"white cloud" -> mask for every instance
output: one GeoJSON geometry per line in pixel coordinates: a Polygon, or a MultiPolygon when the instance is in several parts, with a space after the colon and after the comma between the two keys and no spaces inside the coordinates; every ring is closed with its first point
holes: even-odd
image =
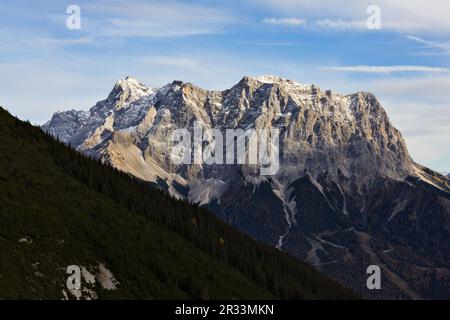
{"type": "Polygon", "coordinates": [[[247,41],[249,42],[244,42],[238,43],[244,45],[264,46],[272,46],[291,47],[295,47],[304,46],[305,44],[300,43],[296,42],[286,41],[247,41]]]}
{"type": "Polygon", "coordinates": [[[375,4],[381,8],[381,28],[393,31],[441,34],[450,34],[450,21],[449,17],[450,7],[450,1],[444,0],[378,0],[375,2],[371,0],[343,0],[339,1],[321,0],[246,0],[256,5],[268,7],[275,14],[300,14],[308,19],[338,21],[365,21],[369,16],[366,11],[369,6],[375,4]]]}
{"type": "Polygon", "coordinates": [[[425,48],[434,49],[438,49],[441,53],[445,54],[450,55],[450,42],[438,42],[426,40],[419,37],[413,36],[406,36],[407,39],[411,40],[423,45],[425,48]]]}
{"type": "Polygon", "coordinates": [[[94,39],[91,37],[80,37],[78,38],[40,38],[29,40],[33,41],[37,44],[48,45],[73,45],[86,44],[90,44],[94,42],[94,39]]]}
{"type": "Polygon", "coordinates": [[[303,26],[306,24],[305,20],[297,18],[267,18],[263,19],[264,23],[272,25],[286,26],[291,27],[296,27],[303,26]]]}
{"type": "Polygon", "coordinates": [[[340,19],[338,20],[332,20],[326,19],[324,20],[319,20],[316,22],[319,27],[328,28],[328,29],[345,30],[364,30],[364,29],[368,30],[365,21],[351,20],[349,20],[345,21],[340,19]]]}
{"type": "Polygon", "coordinates": [[[422,66],[400,65],[392,66],[377,66],[361,65],[356,66],[340,66],[324,67],[324,69],[332,71],[346,72],[369,73],[374,73],[385,74],[403,72],[424,72],[431,73],[429,72],[435,73],[450,72],[449,68],[434,67],[422,66]]]}
{"type": "Polygon", "coordinates": [[[386,96],[395,96],[408,98],[413,96],[415,101],[416,100],[426,101],[432,104],[436,103],[446,105],[449,110],[450,102],[450,76],[449,74],[431,74],[421,77],[392,78],[373,81],[368,81],[366,86],[369,86],[374,90],[381,92],[386,96]]]}

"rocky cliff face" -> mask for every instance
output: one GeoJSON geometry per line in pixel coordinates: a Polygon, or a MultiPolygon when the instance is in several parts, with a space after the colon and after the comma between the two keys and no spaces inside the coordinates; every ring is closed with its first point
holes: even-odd
{"type": "MultiPolygon", "coordinates": [[[[207,91],[188,83],[176,81],[159,89],[148,88],[131,77],[118,81],[107,99],[99,102],[89,111],[69,111],[57,113],[43,128],[80,151],[103,160],[141,179],[153,182],[173,195],[208,207],[232,225],[267,243],[289,252],[311,263],[370,297],[393,297],[400,298],[441,297],[450,294],[450,257],[446,250],[450,242],[450,183],[447,178],[413,162],[399,131],[393,127],[381,105],[371,93],[361,92],[345,96],[322,90],[314,85],[306,85],[272,76],[246,77],[227,91],[207,91]],[[227,165],[213,164],[175,164],[171,157],[173,130],[185,128],[191,131],[196,122],[206,129],[215,128],[225,135],[226,129],[279,129],[279,169],[275,175],[261,176],[258,166],[242,164],[227,165]],[[372,264],[381,265],[385,276],[383,290],[369,291],[366,287],[366,267],[372,264]]],[[[204,135],[204,145],[215,145],[215,136],[204,135]]],[[[253,151],[246,147],[247,156],[253,151]]]]}

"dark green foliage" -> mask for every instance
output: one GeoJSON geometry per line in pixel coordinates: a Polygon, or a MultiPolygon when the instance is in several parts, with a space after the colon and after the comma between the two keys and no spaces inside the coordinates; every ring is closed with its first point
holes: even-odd
{"type": "Polygon", "coordinates": [[[231,228],[205,209],[172,198],[165,193],[95,160],[85,157],[28,123],[16,119],[0,107],[0,298],[62,298],[66,280],[66,266],[74,264],[90,267],[103,263],[113,272],[120,284],[119,289],[112,292],[96,288],[100,298],[191,298],[196,299],[265,298],[316,299],[355,298],[354,294],[309,266],[282,252],[266,246],[231,228]]]}

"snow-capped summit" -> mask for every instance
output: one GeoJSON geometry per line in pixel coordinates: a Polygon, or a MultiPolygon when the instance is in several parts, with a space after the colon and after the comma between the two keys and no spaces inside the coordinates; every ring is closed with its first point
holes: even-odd
{"type": "Polygon", "coordinates": [[[303,85],[295,81],[287,79],[272,75],[259,75],[261,76],[252,77],[252,79],[253,79],[260,82],[269,84],[280,83],[284,82],[300,86],[302,86],[303,85]]]}
{"type": "Polygon", "coordinates": [[[254,79],[261,82],[266,83],[272,83],[279,82],[283,80],[282,78],[271,75],[261,75],[253,78],[254,79]]]}
{"type": "Polygon", "coordinates": [[[124,78],[117,81],[114,87],[112,93],[111,91],[112,98],[120,98],[120,101],[122,104],[118,105],[119,108],[123,107],[123,103],[128,104],[136,101],[141,98],[146,97],[151,94],[155,91],[153,89],[148,87],[141,83],[135,78],[128,76],[124,78]]]}
{"type": "Polygon", "coordinates": [[[115,85],[116,88],[121,88],[122,90],[141,91],[145,92],[149,90],[151,88],[149,88],[140,82],[135,78],[130,76],[125,76],[127,77],[118,80],[115,85]]]}

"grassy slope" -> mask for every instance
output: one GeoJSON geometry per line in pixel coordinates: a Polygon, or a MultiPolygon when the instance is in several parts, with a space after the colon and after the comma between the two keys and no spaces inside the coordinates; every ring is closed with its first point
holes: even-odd
{"type": "Polygon", "coordinates": [[[344,298],[353,297],[352,293],[305,265],[284,254],[260,244],[225,225],[210,214],[193,206],[172,199],[161,192],[153,190],[125,175],[78,154],[52,139],[37,128],[16,119],[0,108],[0,298],[62,298],[66,280],[66,266],[74,264],[89,267],[104,263],[121,283],[116,291],[96,290],[100,298],[278,298],[344,298]],[[24,237],[33,242],[19,242],[24,237]]]}

